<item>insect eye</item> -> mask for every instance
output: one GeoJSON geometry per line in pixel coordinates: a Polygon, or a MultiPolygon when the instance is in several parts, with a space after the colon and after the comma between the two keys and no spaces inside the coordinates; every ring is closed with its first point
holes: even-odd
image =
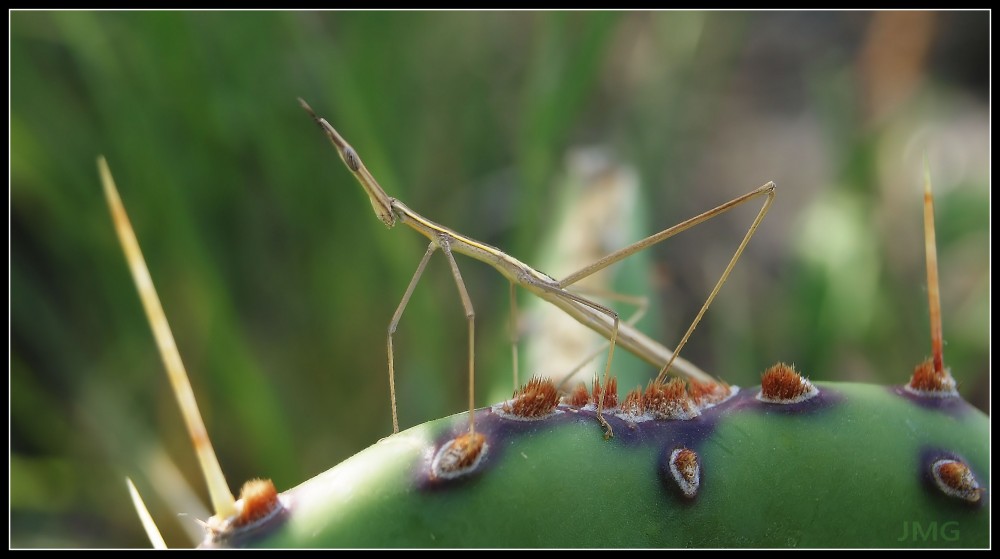
{"type": "Polygon", "coordinates": [[[357,154],[350,146],[344,148],[343,155],[344,160],[348,167],[354,172],[358,172],[360,168],[360,160],[357,154]]]}

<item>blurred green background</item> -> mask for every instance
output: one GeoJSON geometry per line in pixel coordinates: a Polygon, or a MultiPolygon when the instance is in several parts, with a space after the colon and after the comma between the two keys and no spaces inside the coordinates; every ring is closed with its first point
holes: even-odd
{"type": "MultiPolygon", "coordinates": [[[[966,398],[989,410],[989,17],[987,13],[337,13],[13,12],[10,17],[11,352],[10,369],[10,544],[14,546],[148,546],[127,495],[123,476],[133,477],[170,545],[188,545],[205,513],[203,484],[102,197],[94,158],[106,155],[128,210],[233,491],[249,477],[266,476],[286,490],[390,433],[384,330],[426,244],[415,232],[383,227],[331,148],[294,100],[303,96],[351,141],[386,190],[426,216],[533,263],[560,200],[556,187],[571,149],[596,145],[639,174],[643,229],[633,241],[774,179],[780,189],[776,204],[684,355],[732,384],[753,385],[763,369],[777,360],[791,361],[812,378],[900,383],[929,351],[921,208],[922,160],[926,154],[936,190],[946,356],[966,398]]],[[[463,410],[466,324],[445,261],[434,259],[397,332],[401,427],[463,410]]],[[[649,250],[648,282],[662,303],[646,322],[671,347],[696,312],[756,210],[747,208],[649,250]]],[[[479,406],[510,391],[506,283],[486,265],[459,260],[478,312],[479,406]]]]}

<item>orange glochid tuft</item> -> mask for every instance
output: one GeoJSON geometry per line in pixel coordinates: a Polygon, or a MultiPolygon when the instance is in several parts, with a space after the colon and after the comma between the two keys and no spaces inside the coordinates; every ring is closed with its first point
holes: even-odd
{"type": "Polygon", "coordinates": [[[621,406],[621,410],[623,413],[637,416],[642,415],[645,411],[645,406],[643,396],[643,392],[641,388],[636,388],[628,393],[621,406]]]}
{"type": "Polygon", "coordinates": [[[239,515],[234,524],[236,527],[252,524],[268,517],[281,507],[277,491],[271,479],[253,479],[246,482],[242,487],[240,494],[242,505],[239,515]]]}
{"type": "Polygon", "coordinates": [[[758,396],[759,400],[770,403],[781,403],[785,404],[801,402],[809,399],[819,393],[812,383],[795,371],[794,367],[783,363],[778,363],[765,371],[762,376],[761,390],[758,396]]]}
{"type": "Polygon", "coordinates": [[[593,389],[591,402],[596,406],[599,404],[602,391],[604,394],[603,408],[608,409],[615,408],[618,404],[617,377],[609,375],[602,389],[599,379],[594,378],[593,389]]]}
{"type": "Polygon", "coordinates": [[[983,491],[974,475],[967,465],[961,461],[949,459],[941,459],[932,464],[932,473],[939,488],[947,495],[965,500],[970,503],[976,503],[980,501],[983,491]]]}
{"type": "Polygon", "coordinates": [[[723,401],[730,396],[731,392],[729,385],[723,382],[702,382],[695,379],[689,379],[688,384],[688,394],[698,407],[717,404],[723,401]]]}
{"type": "Polygon", "coordinates": [[[671,454],[669,467],[672,476],[684,495],[689,498],[693,498],[696,495],[700,485],[700,469],[699,458],[696,452],[687,448],[680,448],[674,450],[671,454]]]}
{"type": "Polygon", "coordinates": [[[558,406],[559,398],[556,387],[553,381],[546,378],[532,377],[527,384],[523,386],[515,392],[512,400],[503,403],[502,408],[504,412],[524,418],[539,418],[549,414],[558,406]]]}
{"type": "Polygon", "coordinates": [[[470,432],[458,436],[444,445],[433,461],[432,468],[434,477],[440,477],[449,478],[458,476],[475,467],[478,463],[486,448],[486,438],[482,433],[470,432]]]}
{"type": "Polygon", "coordinates": [[[585,383],[581,382],[576,385],[572,391],[563,401],[568,405],[578,407],[586,406],[589,401],[590,395],[585,383]]]}
{"type": "Polygon", "coordinates": [[[643,397],[645,411],[657,419],[690,419],[700,414],[697,407],[689,395],[684,380],[675,377],[665,383],[649,382],[643,397]]]}
{"type": "Polygon", "coordinates": [[[950,396],[956,394],[956,383],[950,372],[946,369],[936,370],[932,359],[927,359],[915,367],[913,373],[909,382],[906,386],[909,391],[919,394],[941,396],[950,396]]]}

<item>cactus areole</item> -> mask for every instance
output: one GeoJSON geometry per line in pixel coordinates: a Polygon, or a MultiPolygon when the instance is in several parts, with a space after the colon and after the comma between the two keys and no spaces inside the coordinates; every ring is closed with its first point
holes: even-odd
{"type": "Polygon", "coordinates": [[[591,402],[581,406],[563,402],[534,418],[512,417],[510,410],[527,406],[512,401],[476,411],[477,444],[469,444],[466,413],[428,422],[387,438],[324,473],[280,495],[285,511],[249,531],[234,530],[209,533],[206,546],[353,547],[980,547],[989,546],[989,422],[987,416],[957,397],[918,396],[903,388],[842,383],[802,382],[815,395],[805,400],[793,390],[790,403],[771,402],[760,387],[735,391],[722,403],[700,404],[690,419],[656,419],[612,409],[605,412],[617,436],[604,440],[591,402]],[[441,475],[442,452],[464,468],[441,475]],[[466,461],[454,447],[476,447],[477,451],[466,461]]]}

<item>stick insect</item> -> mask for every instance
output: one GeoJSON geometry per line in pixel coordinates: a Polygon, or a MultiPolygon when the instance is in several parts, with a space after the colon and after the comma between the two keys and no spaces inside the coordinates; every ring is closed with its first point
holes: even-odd
{"type": "MultiPolygon", "coordinates": [[[[357,153],[325,119],[318,116],[304,100],[299,99],[300,104],[316,122],[336,149],[344,163],[363,187],[378,218],[389,228],[401,222],[428,238],[429,244],[389,324],[387,346],[393,433],[399,432],[395,386],[393,335],[410,298],[431,256],[438,250],[444,253],[457,286],[468,325],[469,429],[470,434],[475,435],[475,350],[474,346],[475,312],[454,256],[456,252],[488,264],[510,281],[512,323],[516,314],[516,288],[520,287],[545,300],[609,340],[608,353],[603,372],[603,381],[606,387],[615,348],[620,346],[660,369],[653,384],[662,384],[672,369],[691,380],[714,384],[714,379],[696,366],[678,356],[719,291],[772,204],[775,194],[775,184],[770,182],[736,198],[612,253],[558,281],[494,247],[471,238],[425,218],[385,192],[363,163],[357,153]],[[765,196],[764,202],[720,277],[675,349],[671,350],[645,335],[620,318],[616,311],[567,289],[579,281],[634,254],[760,196],[765,196]]],[[[613,430],[603,416],[605,391],[601,390],[597,400],[597,417],[607,438],[613,437],[613,430]]],[[[517,365],[517,337],[512,335],[515,372],[517,365]]]]}

